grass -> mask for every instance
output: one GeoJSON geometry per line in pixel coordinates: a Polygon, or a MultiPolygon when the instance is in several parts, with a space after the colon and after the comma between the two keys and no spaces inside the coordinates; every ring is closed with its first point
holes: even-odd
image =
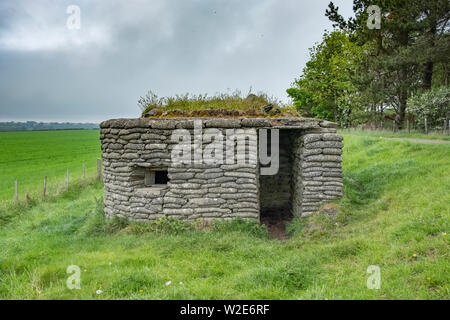
{"type": "Polygon", "coordinates": [[[430,132],[428,135],[421,131],[417,131],[411,130],[408,134],[408,130],[402,130],[394,133],[392,130],[371,130],[351,129],[340,129],[341,134],[364,136],[376,137],[397,138],[412,138],[416,139],[439,140],[443,140],[450,141],[450,135],[443,134],[442,132],[430,132]]]}
{"type": "Polygon", "coordinates": [[[446,145],[428,145],[399,141],[388,141],[377,138],[345,135],[344,145],[345,198],[335,205],[340,209],[336,221],[325,215],[316,215],[307,220],[294,220],[289,227],[291,236],[287,241],[270,240],[263,228],[254,223],[240,220],[218,223],[205,230],[198,230],[197,225],[186,225],[166,219],[150,224],[130,223],[121,219],[105,220],[102,214],[102,186],[99,182],[71,186],[71,190],[59,196],[31,202],[20,207],[8,207],[0,220],[0,298],[5,299],[450,299],[449,233],[450,221],[450,147],[446,145]],[[69,290],[66,286],[68,265],[78,265],[81,270],[81,290],[69,290]],[[365,284],[369,276],[366,269],[373,264],[379,266],[381,271],[381,289],[369,290],[365,284]]]}
{"type": "Polygon", "coordinates": [[[150,90],[145,97],[141,97],[138,104],[143,111],[141,116],[148,117],[169,117],[173,116],[194,117],[206,116],[225,117],[247,116],[262,117],[289,116],[301,116],[297,110],[293,107],[285,106],[280,102],[264,93],[260,93],[254,94],[249,92],[248,96],[243,96],[239,90],[232,93],[221,93],[213,96],[201,95],[192,95],[188,94],[171,97],[159,97],[150,90]],[[273,110],[266,112],[261,109],[270,104],[273,106],[273,110]]]}
{"type": "Polygon", "coordinates": [[[82,166],[86,164],[86,175],[94,175],[96,171],[96,161],[101,155],[99,136],[99,130],[65,130],[60,131],[12,132],[0,132],[0,139],[0,162],[0,200],[12,200],[14,196],[14,182],[18,179],[20,199],[24,198],[26,192],[35,193],[42,193],[44,176],[47,176],[49,193],[54,193],[64,185],[67,168],[69,168],[70,180],[78,180],[82,175],[83,171],[82,166]]]}

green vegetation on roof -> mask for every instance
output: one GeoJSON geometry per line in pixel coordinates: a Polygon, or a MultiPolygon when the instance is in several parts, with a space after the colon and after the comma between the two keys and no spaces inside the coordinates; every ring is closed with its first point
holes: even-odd
{"type": "Polygon", "coordinates": [[[144,97],[140,97],[138,104],[142,111],[142,117],[209,117],[272,117],[293,116],[298,117],[302,115],[293,107],[284,105],[280,102],[264,93],[255,94],[251,93],[244,97],[238,90],[230,94],[226,93],[217,94],[213,96],[188,94],[171,97],[159,97],[150,90],[144,97]]]}

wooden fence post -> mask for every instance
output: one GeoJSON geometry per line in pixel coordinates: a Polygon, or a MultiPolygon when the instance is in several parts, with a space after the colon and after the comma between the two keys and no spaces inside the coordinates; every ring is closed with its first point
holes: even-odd
{"type": "Polygon", "coordinates": [[[15,184],[15,202],[17,205],[18,201],[18,182],[16,179],[15,184]]]}
{"type": "Polygon", "coordinates": [[[68,190],[69,186],[69,169],[67,169],[66,184],[66,190],[68,190]]]}
{"type": "Polygon", "coordinates": [[[427,118],[426,116],[424,120],[425,130],[425,134],[429,135],[428,134],[428,129],[427,118]]]}
{"type": "Polygon", "coordinates": [[[396,130],[395,125],[395,120],[393,120],[393,132],[395,133],[396,130]]]}
{"type": "Polygon", "coordinates": [[[101,170],[102,172],[101,168],[102,169],[101,159],[97,159],[97,179],[101,181],[102,179],[102,175],[101,170]]]}
{"type": "Polygon", "coordinates": [[[407,120],[407,125],[408,135],[410,132],[410,122],[408,118],[407,120]]]}
{"type": "Polygon", "coordinates": [[[46,196],[47,182],[47,176],[44,176],[44,183],[43,194],[44,198],[46,196]]]}

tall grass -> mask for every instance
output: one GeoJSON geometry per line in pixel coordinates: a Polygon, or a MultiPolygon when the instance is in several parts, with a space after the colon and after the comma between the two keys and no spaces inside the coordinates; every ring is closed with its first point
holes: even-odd
{"type": "MultiPolygon", "coordinates": [[[[282,114],[296,116],[301,116],[293,107],[286,106],[280,101],[273,97],[269,96],[265,93],[261,92],[254,94],[250,92],[245,96],[238,90],[231,93],[218,93],[212,96],[191,94],[177,95],[170,97],[159,97],[151,91],[139,99],[138,104],[142,111],[143,116],[153,110],[152,116],[165,116],[169,114],[190,116],[188,115],[200,116],[208,114],[198,113],[198,111],[208,111],[215,110],[223,112],[227,110],[239,111],[244,112],[248,115],[259,116],[273,116],[282,114]],[[272,112],[266,113],[261,108],[270,104],[274,108],[272,112]]],[[[220,116],[220,114],[210,114],[213,116],[220,116]]]]}

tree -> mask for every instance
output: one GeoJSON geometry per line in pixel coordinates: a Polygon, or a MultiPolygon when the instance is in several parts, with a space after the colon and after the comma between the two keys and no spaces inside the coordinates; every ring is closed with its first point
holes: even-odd
{"type": "Polygon", "coordinates": [[[368,76],[365,80],[361,79],[360,83],[367,83],[366,90],[359,90],[360,94],[374,93],[370,80],[375,78],[378,83],[377,89],[384,98],[374,102],[382,106],[385,104],[394,108],[396,112],[395,122],[397,129],[402,129],[408,98],[421,86],[425,91],[431,87],[434,67],[437,62],[448,71],[448,30],[447,26],[449,11],[448,0],[433,0],[429,1],[415,0],[353,0],[353,8],[355,16],[346,21],[338,12],[338,8],[331,1],[325,15],[333,22],[334,26],[346,31],[350,34],[351,39],[360,45],[368,45],[369,50],[364,56],[363,63],[366,67],[368,76]],[[382,11],[380,29],[369,29],[367,23],[369,16],[367,9],[373,5],[377,5],[382,11]]]}
{"type": "Polygon", "coordinates": [[[322,42],[310,49],[310,59],[303,70],[302,75],[293,83],[293,87],[287,90],[288,95],[293,98],[294,106],[304,114],[310,116],[322,118],[338,122],[342,125],[347,124],[351,121],[352,106],[351,100],[355,93],[355,88],[352,82],[352,77],[362,53],[361,48],[356,44],[351,42],[347,33],[340,31],[336,31],[329,33],[325,32],[322,42]]]}
{"type": "Polygon", "coordinates": [[[424,119],[426,118],[429,125],[437,127],[443,126],[444,122],[448,120],[450,116],[450,88],[447,86],[441,86],[429,90],[422,94],[418,94],[411,97],[408,102],[408,112],[415,116],[417,124],[423,127],[424,125],[424,119]]]}
{"type": "Polygon", "coordinates": [[[421,14],[420,21],[420,32],[411,54],[416,54],[417,58],[423,65],[423,77],[422,84],[423,90],[429,90],[432,88],[434,71],[436,65],[443,67],[448,66],[449,46],[448,24],[450,16],[450,2],[447,0],[430,0],[416,3],[421,14]]]}

